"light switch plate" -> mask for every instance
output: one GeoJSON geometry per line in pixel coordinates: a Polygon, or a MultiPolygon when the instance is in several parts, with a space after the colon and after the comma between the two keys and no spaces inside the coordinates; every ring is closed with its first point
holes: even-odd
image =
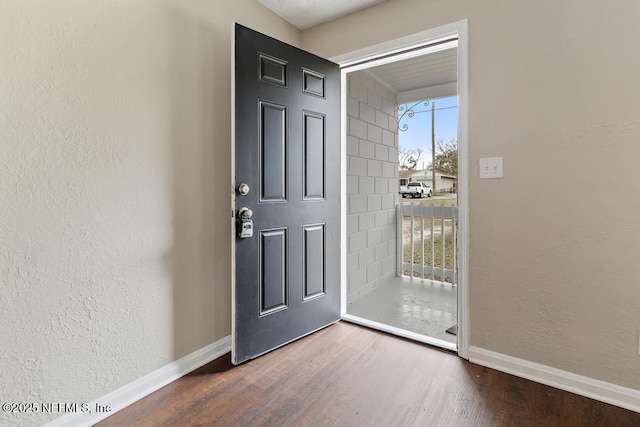
{"type": "Polygon", "coordinates": [[[480,179],[488,179],[503,178],[503,157],[494,157],[492,158],[479,158],[479,175],[480,179]]]}

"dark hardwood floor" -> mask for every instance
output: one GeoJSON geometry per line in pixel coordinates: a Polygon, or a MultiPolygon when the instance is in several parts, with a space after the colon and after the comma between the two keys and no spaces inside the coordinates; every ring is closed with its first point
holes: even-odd
{"type": "Polygon", "coordinates": [[[453,354],[346,323],[341,322],[238,367],[231,366],[229,355],[223,356],[102,421],[99,426],[413,426],[640,426],[640,414],[469,363],[453,354]]]}

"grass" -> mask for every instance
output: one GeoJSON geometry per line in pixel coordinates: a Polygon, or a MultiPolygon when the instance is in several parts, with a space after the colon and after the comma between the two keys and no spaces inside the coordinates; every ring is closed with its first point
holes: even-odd
{"type": "MultiPolygon", "coordinates": [[[[434,268],[442,268],[442,234],[440,234],[442,220],[438,219],[434,219],[433,227],[434,231],[434,235],[430,236],[431,219],[424,218],[423,229],[428,235],[424,238],[424,261],[425,269],[431,268],[431,251],[432,237],[434,241],[434,268]]],[[[451,220],[445,220],[445,232],[444,234],[445,244],[444,269],[453,269],[453,233],[451,230],[451,220]]],[[[420,220],[416,219],[414,226],[414,230],[419,235],[414,238],[414,247],[413,264],[422,265],[422,252],[420,246],[421,242],[419,236],[420,230],[420,220]]],[[[443,205],[448,207],[457,205],[457,197],[451,197],[449,198],[430,198],[422,200],[422,204],[426,206],[432,205],[439,206],[443,205]]],[[[409,239],[405,236],[405,241],[403,253],[403,263],[410,263],[411,255],[409,239]]],[[[410,217],[404,217],[405,225],[410,223],[410,217]]],[[[414,271],[414,277],[421,277],[421,272],[414,271]]],[[[438,275],[431,280],[443,280],[438,275]]],[[[450,278],[444,280],[450,283],[450,278]]],[[[405,274],[411,274],[407,270],[405,274]]]]}
{"type": "MultiPolygon", "coordinates": [[[[444,268],[451,269],[453,262],[452,256],[453,246],[453,232],[445,232],[445,255],[444,260],[445,264],[444,268]]],[[[438,268],[442,267],[442,234],[436,234],[433,236],[434,244],[434,267],[438,268]]],[[[431,237],[426,237],[424,240],[424,252],[425,258],[424,262],[425,266],[431,266],[431,237]]],[[[422,252],[420,246],[420,241],[414,241],[414,251],[413,260],[414,264],[422,264],[422,252]]],[[[410,245],[406,243],[403,253],[403,262],[410,262],[411,256],[410,245]]]]}
{"type": "MultiPolygon", "coordinates": [[[[446,207],[457,206],[457,197],[439,198],[440,199],[433,198],[422,199],[422,203],[424,206],[428,206],[432,205],[436,206],[440,206],[444,205],[446,207]]],[[[428,230],[430,226],[430,220],[426,218],[424,224],[425,230],[428,230]]],[[[440,220],[436,219],[434,223],[434,228],[439,230],[440,226],[440,220]]],[[[404,217],[405,221],[410,220],[410,217],[406,216],[404,217]]],[[[417,201],[414,199],[404,199],[406,200],[417,201]]],[[[417,222],[416,227],[419,227],[419,222],[417,222]]]]}
{"type": "MultiPolygon", "coordinates": [[[[457,206],[457,197],[453,196],[455,197],[448,197],[436,198],[434,197],[430,198],[422,199],[423,203],[423,205],[427,206],[432,205],[439,206],[443,204],[448,207],[451,206],[457,206]]],[[[412,200],[410,199],[404,199],[407,200],[412,200]]]]}
{"type": "MultiPolygon", "coordinates": [[[[431,259],[431,239],[425,239],[425,247],[424,253],[425,259],[424,266],[425,268],[424,277],[422,275],[422,271],[420,267],[422,260],[422,254],[420,250],[420,242],[414,243],[414,254],[413,259],[415,266],[413,275],[414,277],[426,278],[437,281],[451,282],[451,279],[447,277],[443,279],[440,275],[434,273],[434,277],[430,277],[431,259]]],[[[451,270],[453,262],[452,257],[452,233],[446,233],[445,238],[445,269],[451,270]]],[[[434,268],[442,268],[442,260],[441,235],[434,236],[435,242],[434,268]]],[[[403,255],[403,260],[406,264],[410,262],[411,256],[409,245],[405,245],[403,255]]],[[[410,270],[405,270],[403,274],[410,275],[410,270]]]]}

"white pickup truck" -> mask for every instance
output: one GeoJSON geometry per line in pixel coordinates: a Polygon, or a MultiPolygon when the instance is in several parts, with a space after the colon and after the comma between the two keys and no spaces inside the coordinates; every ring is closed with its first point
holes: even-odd
{"type": "Polygon", "coordinates": [[[415,197],[421,198],[425,196],[430,197],[432,196],[432,189],[427,185],[423,183],[419,182],[411,182],[404,186],[400,186],[400,191],[402,198],[408,197],[417,198],[415,197]]]}

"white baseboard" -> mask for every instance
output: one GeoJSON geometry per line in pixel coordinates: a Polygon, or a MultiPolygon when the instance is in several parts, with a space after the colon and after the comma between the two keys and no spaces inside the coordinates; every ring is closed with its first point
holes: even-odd
{"type": "Polygon", "coordinates": [[[637,412],[640,412],[640,391],[565,371],[503,354],[472,346],[469,350],[469,360],[474,363],[560,389],[637,412]]]}
{"type": "Polygon", "coordinates": [[[90,426],[102,420],[194,370],[210,362],[227,353],[231,350],[231,337],[227,336],[192,353],[166,365],[144,376],[89,403],[89,408],[95,408],[97,403],[103,407],[107,404],[111,409],[106,413],[87,412],[83,413],[71,413],[58,418],[45,425],[45,427],[90,426]]]}

